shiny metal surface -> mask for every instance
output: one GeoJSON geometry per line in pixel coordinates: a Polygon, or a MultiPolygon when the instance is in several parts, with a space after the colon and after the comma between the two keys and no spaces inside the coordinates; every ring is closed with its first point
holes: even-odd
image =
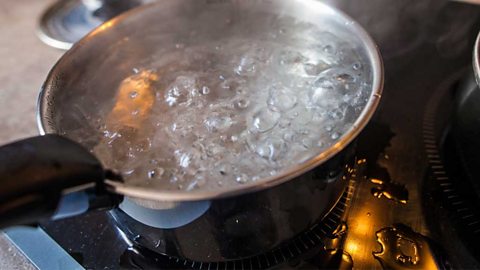
{"type": "Polygon", "coordinates": [[[473,67],[475,78],[476,81],[479,86],[480,84],[480,32],[479,35],[478,35],[474,46],[473,55],[473,67]]]}
{"type": "MultiPolygon", "coordinates": [[[[311,159],[287,169],[281,174],[237,187],[203,191],[165,191],[133,186],[117,182],[107,181],[111,191],[128,196],[159,201],[168,201],[201,200],[224,197],[261,190],[278,185],[304,173],[323,163],[342,150],[353,140],[366,125],[376,109],[382,92],[383,82],[383,68],[382,61],[376,46],[368,34],[361,27],[345,14],[317,1],[311,0],[281,1],[208,1],[179,0],[160,2],[156,4],[144,6],[126,13],[104,24],[92,32],[65,54],[54,67],[46,80],[39,97],[38,123],[41,133],[51,133],[60,132],[66,128],[59,124],[60,119],[66,124],[68,113],[60,109],[70,108],[64,104],[60,107],[58,100],[71,100],[72,93],[78,97],[86,95],[100,103],[108,100],[119,81],[129,73],[135,64],[147,61],[149,56],[164,42],[160,37],[162,33],[157,25],[167,22],[181,21],[172,24],[179,36],[188,35],[191,27],[203,34],[209,34],[209,25],[217,25],[217,20],[190,21],[198,17],[188,16],[192,10],[209,15],[202,18],[214,18],[242,10],[249,14],[261,11],[291,16],[300,20],[323,26],[328,25],[334,32],[341,33],[348,41],[358,45],[368,64],[372,74],[372,84],[368,102],[361,114],[349,130],[332,146],[311,159]],[[105,60],[96,56],[110,53],[114,52],[116,57],[105,60]],[[78,68],[89,69],[96,74],[85,73],[78,75],[78,68]],[[99,85],[103,85],[102,89],[97,89],[99,85]],[[87,91],[95,88],[95,92],[87,91]],[[217,12],[227,12],[222,15],[217,12]],[[123,40],[117,38],[122,36],[123,40]]],[[[263,23],[250,15],[245,21],[253,24],[263,23]]]]}
{"type": "Polygon", "coordinates": [[[59,49],[68,50],[76,42],[102,23],[125,11],[142,4],[142,0],[57,0],[57,2],[51,5],[43,14],[40,19],[37,34],[40,39],[48,45],[59,49]]]}

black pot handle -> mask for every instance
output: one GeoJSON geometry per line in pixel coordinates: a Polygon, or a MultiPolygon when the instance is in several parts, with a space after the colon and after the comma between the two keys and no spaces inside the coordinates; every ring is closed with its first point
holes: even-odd
{"type": "Polygon", "coordinates": [[[59,135],[50,134],[43,136],[38,136],[19,141],[0,147],[0,228],[14,225],[27,224],[35,224],[42,220],[51,218],[55,215],[62,217],[77,214],[90,208],[97,208],[107,206],[115,206],[118,202],[118,197],[108,195],[104,187],[104,180],[108,175],[97,158],[79,144],[59,135]],[[96,203],[91,204],[87,201],[87,209],[78,209],[85,208],[85,198],[96,203]]]}

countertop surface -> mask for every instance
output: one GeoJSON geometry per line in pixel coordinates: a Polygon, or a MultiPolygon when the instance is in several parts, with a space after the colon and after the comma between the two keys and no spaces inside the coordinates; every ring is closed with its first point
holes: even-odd
{"type": "Polygon", "coordinates": [[[35,119],[36,99],[42,84],[50,69],[63,52],[45,45],[36,37],[37,24],[39,17],[52,1],[28,0],[18,0],[16,1],[0,1],[0,8],[0,118],[0,143],[5,143],[14,140],[38,134],[35,119]]]}
{"type": "MultiPolygon", "coordinates": [[[[0,1],[0,120],[0,143],[4,144],[8,142],[38,134],[35,117],[37,95],[48,72],[53,65],[63,52],[43,44],[36,36],[37,22],[42,13],[52,2],[43,0],[19,0],[15,1],[0,1]]],[[[4,235],[0,232],[0,269],[34,269],[10,242],[4,235]]]]}

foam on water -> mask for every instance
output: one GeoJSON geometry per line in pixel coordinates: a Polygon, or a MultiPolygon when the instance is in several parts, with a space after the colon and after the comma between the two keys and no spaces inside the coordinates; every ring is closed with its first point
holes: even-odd
{"type": "Polygon", "coordinates": [[[370,74],[353,46],[335,35],[318,29],[311,25],[305,23],[283,26],[275,33],[257,39],[231,38],[209,42],[178,42],[168,51],[156,56],[156,64],[147,68],[136,68],[120,85],[112,108],[107,110],[101,129],[103,137],[93,150],[106,166],[121,171],[129,184],[164,189],[196,190],[241,185],[280,173],[284,169],[313,157],[332,145],[346,132],[365,106],[369,93],[370,74]],[[295,46],[283,41],[288,33],[295,33],[295,46]],[[316,40],[311,33],[319,33],[316,40]],[[303,32],[305,40],[300,43],[303,32]]]}

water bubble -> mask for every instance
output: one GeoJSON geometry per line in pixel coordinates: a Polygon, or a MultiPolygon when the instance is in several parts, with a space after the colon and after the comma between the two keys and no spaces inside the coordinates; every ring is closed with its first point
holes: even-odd
{"type": "Polygon", "coordinates": [[[149,170],[147,173],[148,178],[152,179],[157,178],[158,178],[162,177],[164,173],[164,169],[162,168],[157,168],[155,169],[149,170]]]}
{"type": "Polygon", "coordinates": [[[283,138],[285,141],[289,142],[293,142],[295,140],[296,134],[292,131],[286,131],[288,132],[284,133],[283,138]]]}
{"type": "Polygon", "coordinates": [[[210,88],[206,86],[203,86],[201,92],[203,95],[206,95],[210,93],[210,88]]]}
{"type": "Polygon", "coordinates": [[[333,132],[331,136],[331,139],[335,140],[339,138],[340,136],[341,135],[337,132],[333,132]]]}
{"type": "Polygon", "coordinates": [[[218,156],[219,155],[225,151],[225,149],[221,146],[219,144],[211,143],[206,148],[206,152],[207,156],[212,157],[218,156]]]}
{"type": "Polygon", "coordinates": [[[336,119],[342,119],[344,116],[343,112],[339,109],[334,109],[327,114],[329,114],[331,118],[336,119]]]}
{"type": "Polygon", "coordinates": [[[249,106],[250,102],[248,99],[241,98],[235,101],[237,102],[235,103],[238,108],[243,109],[247,108],[249,106]]]}
{"type": "Polygon", "coordinates": [[[289,120],[290,118],[291,126],[295,127],[304,128],[306,124],[308,124],[312,121],[313,117],[313,113],[311,110],[307,109],[305,105],[301,106],[297,106],[287,112],[285,115],[289,120]]]}
{"type": "Polygon", "coordinates": [[[218,91],[216,91],[217,96],[225,99],[234,97],[238,92],[237,88],[242,88],[244,81],[240,79],[236,78],[230,78],[222,81],[219,85],[218,91]]]}
{"type": "Polygon", "coordinates": [[[235,178],[235,181],[239,183],[243,184],[248,182],[249,178],[246,174],[239,174],[241,175],[237,175],[235,178]]]}
{"type": "Polygon", "coordinates": [[[252,117],[250,130],[254,132],[265,132],[270,130],[276,126],[280,118],[280,113],[273,111],[267,109],[267,107],[256,112],[252,117]]]}
{"type": "Polygon", "coordinates": [[[196,79],[194,77],[186,76],[178,76],[173,83],[168,86],[165,96],[165,100],[168,105],[173,106],[178,104],[187,103],[191,103],[191,98],[195,96],[198,91],[196,83],[196,79]]]}
{"type": "Polygon", "coordinates": [[[257,154],[263,158],[275,161],[282,158],[286,151],[287,147],[286,143],[281,138],[277,138],[273,137],[260,142],[255,146],[256,148],[255,150],[257,154]]]}
{"type": "Polygon", "coordinates": [[[223,176],[229,175],[231,171],[231,167],[230,165],[225,163],[222,163],[217,166],[217,170],[220,175],[223,176]]]}
{"type": "Polygon", "coordinates": [[[279,55],[278,57],[279,59],[279,63],[282,65],[288,65],[304,63],[304,62],[308,61],[308,58],[303,55],[299,52],[294,50],[282,50],[279,55]]]}
{"type": "Polygon", "coordinates": [[[315,81],[313,86],[308,92],[309,101],[312,105],[324,107],[332,104],[333,100],[335,96],[335,86],[331,79],[332,78],[321,77],[315,81]]]}
{"type": "Polygon", "coordinates": [[[315,146],[316,144],[314,140],[314,139],[308,137],[303,139],[302,139],[301,143],[303,147],[304,146],[307,150],[308,149],[315,146]]]}
{"type": "Polygon", "coordinates": [[[352,67],[354,70],[358,70],[362,68],[360,67],[362,67],[360,63],[354,63],[352,66],[352,67]]]}
{"type": "Polygon", "coordinates": [[[330,54],[334,52],[334,50],[333,46],[329,45],[327,45],[323,47],[323,51],[326,53],[329,53],[330,54]]]}
{"type": "Polygon", "coordinates": [[[189,191],[196,189],[198,189],[206,185],[207,181],[204,175],[199,172],[197,172],[197,173],[193,180],[187,185],[186,190],[189,191]]]}
{"type": "Polygon", "coordinates": [[[305,63],[303,66],[305,73],[310,76],[316,76],[320,74],[320,73],[330,67],[326,63],[322,61],[321,62],[315,63],[305,63]]]}
{"type": "Polygon", "coordinates": [[[280,119],[278,124],[280,128],[288,128],[291,124],[290,119],[284,117],[280,119]]]}
{"type": "Polygon", "coordinates": [[[134,99],[138,96],[138,92],[136,91],[132,91],[129,93],[129,97],[132,99],[134,99]]]}
{"type": "Polygon", "coordinates": [[[294,107],[297,103],[297,98],[290,90],[285,87],[281,86],[272,86],[269,90],[269,96],[267,102],[267,103],[270,109],[274,111],[286,111],[294,107]]]}
{"type": "Polygon", "coordinates": [[[204,123],[205,126],[208,131],[213,132],[222,131],[227,129],[233,124],[233,120],[228,116],[224,115],[211,115],[213,116],[208,116],[204,123]]]}
{"type": "Polygon", "coordinates": [[[244,76],[249,76],[254,74],[256,70],[257,66],[257,62],[256,59],[248,55],[244,55],[240,60],[238,65],[234,70],[234,71],[237,75],[244,76]]]}

